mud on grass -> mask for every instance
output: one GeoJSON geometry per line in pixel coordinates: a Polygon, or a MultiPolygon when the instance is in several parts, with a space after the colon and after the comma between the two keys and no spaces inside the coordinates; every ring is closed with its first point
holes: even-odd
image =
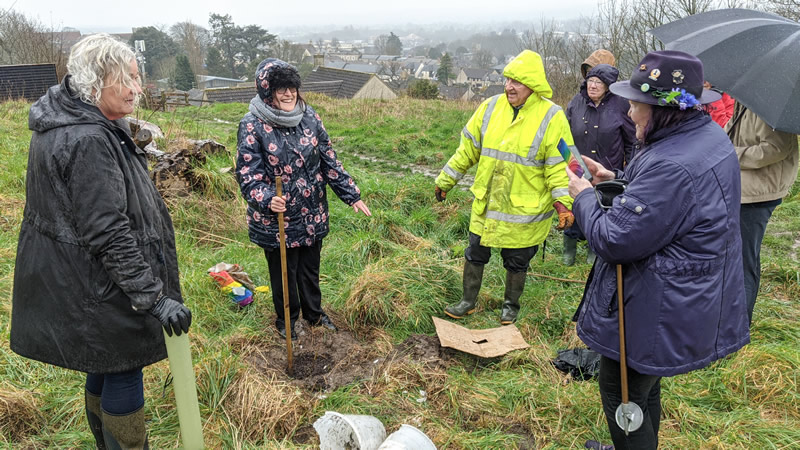
{"type": "MultiPolygon", "coordinates": [[[[225,403],[225,410],[242,433],[250,440],[291,438],[296,444],[315,444],[317,437],[311,426],[317,417],[313,415],[326,394],[344,386],[361,383],[376,394],[393,386],[403,378],[418,372],[410,367],[423,367],[426,372],[440,374],[440,383],[443,387],[447,368],[458,361],[453,350],[440,348],[438,337],[416,334],[396,345],[388,344],[385,334],[376,328],[360,328],[357,332],[346,327],[343,320],[333,318],[341,330],[335,332],[319,327],[311,327],[303,320],[298,320],[295,329],[299,339],[293,342],[293,373],[289,375],[285,342],[271,325],[258,336],[232,338],[231,347],[245,366],[232,384],[225,403]]],[[[416,386],[420,380],[414,380],[416,386]]]]}

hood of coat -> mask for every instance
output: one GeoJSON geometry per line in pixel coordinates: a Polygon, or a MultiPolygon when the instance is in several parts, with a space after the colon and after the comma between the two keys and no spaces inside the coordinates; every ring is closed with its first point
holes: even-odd
{"type": "Polygon", "coordinates": [[[63,80],[61,84],[50,87],[47,92],[32,105],[29,114],[29,129],[38,132],[42,132],[61,127],[82,124],[95,124],[102,123],[112,129],[116,126],[123,129],[128,128],[123,126],[124,120],[112,121],[106,118],[98,108],[82,101],[68,86],[69,74],[63,80]]]}
{"type": "Polygon", "coordinates": [[[504,68],[503,75],[506,78],[510,78],[520,82],[529,88],[536,94],[545,98],[552,98],[553,92],[547,80],[541,56],[537,53],[530,50],[525,50],[517,56],[504,68]]]}
{"type": "Polygon", "coordinates": [[[292,88],[299,89],[301,85],[301,79],[296,68],[290,64],[276,58],[267,58],[260,63],[255,73],[255,82],[258,95],[267,105],[272,105],[275,90],[283,88],[292,88]]]}
{"type": "Polygon", "coordinates": [[[590,69],[587,73],[581,85],[581,92],[584,97],[588,99],[587,86],[587,80],[591,77],[598,77],[606,86],[606,97],[610,94],[609,86],[617,81],[619,74],[619,70],[611,65],[605,64],[598,64],[598,65],[590,69]]]}
{"type": "Polygon", "coordinates": [[[614,66],[616,62],[614,55],[610,51],[603,49],[598,49],[588,56],[581,65],[581,71],[584,78],[585,79],[589,70],[595,66],[599,64],[606,64],[614,66]]]}

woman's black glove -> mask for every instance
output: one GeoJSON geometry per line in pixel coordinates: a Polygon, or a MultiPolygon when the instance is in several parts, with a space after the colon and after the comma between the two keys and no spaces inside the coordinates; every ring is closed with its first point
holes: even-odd
{"type": "Polygon", "coordinates": [[[156,303],[147,311],[159,320],[168,336],[172,336],[173,330],[178,337],[182,332],[187,333],[191,323],[191,311],[183,304],[167,296],[160,296],[156,303]]]}

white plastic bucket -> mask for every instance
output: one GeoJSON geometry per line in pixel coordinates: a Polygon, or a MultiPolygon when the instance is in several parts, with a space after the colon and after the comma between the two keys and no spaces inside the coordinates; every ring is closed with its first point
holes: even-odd
{"type": "Polygon", "coordinates": [[[378,448],[378,450],[436,450],[435,444],[428,438],[426,434],[411,425],[403,424],[398,430],[389,435],[383,443],[378,448]]]}
{"type": "Polygon", "coordinates": [[[323,416],[316,420],[313,425],[319,436],[321,450],[341,450],[345,449],[376,450],[386,438],[386,431],[381,421],[373,416],[365,415],[350,415],[327,411],[323,416]]]}

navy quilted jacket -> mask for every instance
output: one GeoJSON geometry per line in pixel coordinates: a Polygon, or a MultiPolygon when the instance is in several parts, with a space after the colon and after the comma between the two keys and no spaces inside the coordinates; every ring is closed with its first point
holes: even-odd
{"type": "Polygon", "coordinates": [[[592,349],[612,359],[619,360],[618,308],[615,265],[622,264],[628,366],[646,375],[669,376],[700,368],[737,350],[749,342],[749,328],[744,295],[739,216],[741,192],[739,166],[735,151],[723,130],[707,116],[699,112],[674,128],[659,130],[626,168],[623,178],[630,181],[626,192],[614,199],[612,208],[602,211],[592,189],[586,189],[575,198],[573,211],[590,247],[599,256],[587,283],[577,321],[577,334],[592,349]]]}

